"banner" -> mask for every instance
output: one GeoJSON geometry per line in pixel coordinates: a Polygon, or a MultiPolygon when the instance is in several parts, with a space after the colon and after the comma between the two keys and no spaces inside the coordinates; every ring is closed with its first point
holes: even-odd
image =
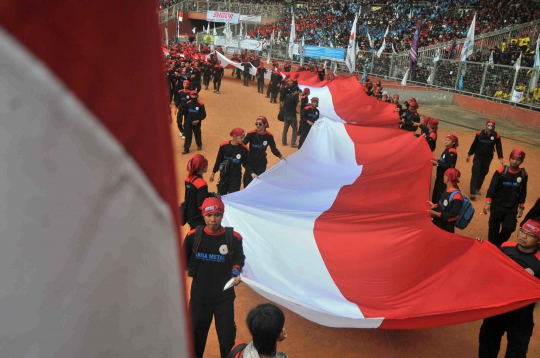
{"type": "Polygon", "coordinates": [[[517,103],[521,102],[521,101],[523,97],[523,92],[518,91],[514,90],[513,89],[511,100],[511,102],[517,103]]]}
{"type": "MultiPolygon", "coordinates": [[[[252,51],[262,51],[266,46],[266,41],[261,41],[249,39],[242,39],[240,42],[240,48],[245,49],[252,51]]],[[[228,44],[225,37],[221,36],[214,36],[214,46],[221,46],[238,47],[238,40],[233,38],[232,43],[228,44]]]]}
{"type": "Polygon", "coordinates": [[[262,19],[261,16],[247,15],[240,15],[239,17],[239,21],[243,22],[260,23],[262,19]]]}
{"type": "Polygon", "coordinates": [[[240,15],[237,13],[233,13],[217,11],[207,11],[207,15],[206,20],[210,22],[226,22],[227,17],[228,18],[231,24],[238,24],[240,15]]]}
{"type": "Polygon", "coordinates": [[[341,48],[335,48],[323,47],[306,45],[302,48],[304,49],[303,57],[322,58],[326,58],[334,60],[344,60],[345,56],[345,49],[341,48]]]}

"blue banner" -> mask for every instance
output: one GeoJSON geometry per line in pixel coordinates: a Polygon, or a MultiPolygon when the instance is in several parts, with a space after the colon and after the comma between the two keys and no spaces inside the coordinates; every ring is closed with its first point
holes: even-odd
{"type": "Polygon", "coordinates": [[[344,60],[345,56],[345,49],[341,48],[336,48],[324,47],[304,45],[303,47],[304,53],[303,51],[303,56],[307,57],[318,58],[325,58],[337,60],[344,60]]]}

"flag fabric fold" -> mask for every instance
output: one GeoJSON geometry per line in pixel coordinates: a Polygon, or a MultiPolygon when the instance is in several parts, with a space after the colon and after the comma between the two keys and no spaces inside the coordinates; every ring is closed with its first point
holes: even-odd
{"type": "Polygon", "coordinates": [[[537,87],[538,83],[539,74],[540,62],[540,55],[539,51],[540,39],[540,34],[539,36],[536,43],[535,53],[534,57],[533,70],[531,74],[531,78],[529,84],[529,90],[531,90],[537,87]]]}
{"type": "Polygon", "coordinates": [[[468,57],[472,55],[474,52],[475,30],[476,14],[477,13],[475,13],[467,34],[465,41],[462,48],[461,55],[461,60],[462,62],[466,61],[468,57]]]}
{"type": "Polygon", "coordinates": [[[387,28],[384,35],[383,42],[381,46],[377,52],[376,54],[378,58],[380,58],[386,46],[386,36],[387,36],[389,31],[389,27],[387,27],[387,28]]]}
{"type": "Polygon", "coordinates": [[[289,39],[289,48],[288,46],[289,52],[289,57],[292,61],[293,57],[294,51],[294,43],[296,36],[295,17],[293,12],[292,16],[291,27],[289,39]]]}

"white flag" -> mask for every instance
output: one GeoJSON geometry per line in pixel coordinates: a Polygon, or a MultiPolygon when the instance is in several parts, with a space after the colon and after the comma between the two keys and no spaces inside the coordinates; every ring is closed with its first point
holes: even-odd
{"type": "Polygon", "coordinates": [[[521,66],[522,52],[520,52],[520,54],[518,58],[514,64],[514,65],[516,72],[519,71],[519,70],[521,66]]]}
{"type": "MultiPolygon", "coordinates": [[[[232,31],[230,27],[230,22],[228,18],[225,23],[224,32],[223,30],[226,40],[226,46],[231,46],[233,41],[233,35],[232,31]]],[[[215,31],[215,28],[214,29],[215,31]]]]}
{"type": "Polygon", "coordinates": [[[533,71],[531,75],[531,77],[529,85],[529,89],[532,90],[532,89],[537,87],[538,85],[539,72],[540,62],[540,55],[539,50],[540,34],[537,40],[534,58],[533,71]]]}
{"type": "Polygon", "coordinates": [[[192,30],[192,31],[195,35],[196,31],[196,27],[195,26],[192,30]]]}
{"type": "Polygon", "coordinates": [[[327,65],[327,61],[325,60],[323,64],[323,69],[325,70],[327,65]]]}
{"type": "Polygon", "coordinates": [[[411,8],[409,15],[408,14],[408,19],[411,20],[413,16],[413,12],[411,8]]]}
{"type": "Polygon", "coordinates": [[[205,30],[205,26],[203,25],[202,33],[203,32],[207,31],[205,30]]]}
{"type": "Polygon", "coordinates": [[[393,54],[397,54],[397,52],[395,50],[393,43],[391,44],[392,48],[393,54]]]}
{"type": "Polygon", "coordinates": [[[462,62],[466,61],[466,59],[474,53],[475,26],[476,14],[477,13],[475,13],[466,38],[462,48],[461,55],[461,60],[462,62]]]}
{"type": "Polygon", "coordinates": [[[268,51],[267,54],[267,64],[270,64],[270,51],[268,51]]]}
{"type": "Polygon", "coordinates": [[[206,29],[206,34],[209,34],[210,27],[209,23],[206,29]]]}
{"type": "Polygon", "coordinates": [[[359,47],[358,42],[356,42],[356,47],[354,48],[356,48],[355,53],[357,56],[360,51],[359,47]]]}
{"type": "Polygon", "coordinates": [[[279,30],[277,36],[277,41],[280,41],[281,35],[281,30],[279,30]]]}
{"type": "Polygon", "coordinates": [[[294,12],[292,16],[290,35],[289,40],[289,57],[292,61],[293,57],[294,41],[296,36],[295,31],[295,21],[294,12]]]}
{"type": "Polygon", "coordinates": [[[241,39],[243,36],[243,26],[241,22],[240,24],[239,31],[239,35],[238,35],[241,39]]]}
{"type": "Polygon", "coordinates": [[[407,82],[407,78],[409,74],[410,70],[411,69],[407,69],[407,70],[401,82],[401,83],[402,86],[406,86],[407,82]]]}
{"type": "Polygon", "coordinates": [[[523,97],[523,92],[519,91],[516,91],[515,88],[512,92],[512,95],[510,101],[516,103],[522,102],[521,101],[523,97]]]}
{"type": "Polygon", "coordinates": [[[439,49],[438,49],[434,57],[433,62],[438,62],[440,58],[440,56],[439,49]]]}
{"type": "Polygon", "coordinates": [[[353,73],[355,69],[356,53],[357,53],[355,48],[356,44],[356,28],[358,17],[358,15],[356,15],[351,28],[349,41],[345,59],[345,62],[351,74],[352,73],[353,73]]]}
{"type": "Polygon", "coordinates": [[[380,58],[386,46],[386,35],[387,37],[389,30],[389,28],[388,25],[384,35],[383,42],[382,46],[380,48],[377,52],[377,57],[380,58]]]}
{"type": "Polygon", "coordinates": [[[367,32],[367,35],[370,47],[371,48],[373,49],[374,47],[374,43],[371,38],[369,32],[367,32]]]}
{"type": "Polygon", "coordinates": [[[217,36],[217,32],[215,27],[215,23],[214,22],[213,32],[213,36],[217,36]]]}
{"type": "Polygon", "coordinates": [[[271,35],[271,42],[273,43],[275,40],[275,33],[273,28],[271,35]]]}
{"type": "Polygon", "coordinates": [[[334,48],[334,46],[332,42],[330,42],[330,47],[333,48],[334,48]]]}
{"type": "Polygon", "coordinates": [[[491,51],[490,57],[489,58],[488,63],[490,66],[492,70],[494,67],[494,51],[491,51]]]}
{"type": "Polygon", "coordinates": [[[338,76],[337,69],[337,62],[334,63],[333,74],[336,76],[338,76]]]}

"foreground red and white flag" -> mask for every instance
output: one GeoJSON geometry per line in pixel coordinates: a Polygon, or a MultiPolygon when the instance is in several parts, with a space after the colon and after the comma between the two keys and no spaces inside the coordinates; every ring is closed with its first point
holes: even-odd
{"type": "Polygon", "coordinates": [[[73,1],[28,3],[24,1],[6,0],[0,4],[0,111],[3,115],[0,136],[2,155],[0,162],[0,230],[2,238],[0,242],[0,303],[2,356],[51,358],[64,357],[191,357],[183,277],[179,275],[176,186],[165,85],[154,2],[107,1],[79,2],[73,1]]]}
{"type": "Polygon", "coordinates": [[[319,324],[336,327],[413,329],[455,324],[479,319],[511,310],[537,301],[540,297],[540,282],[488,242],[480,243],[473,239],[444,232],[431,223],[428,203],[433,156],[424,140],[388,126],[396,117],[389,110],[379,106],[391,106],[345,89],[354,88],[356,79],[339,78],[321,87],[310,87],[312,96],[322,96],[321,113],[332,114],[333,119],[321,119],[313,126],[301,150],[272,167],[242,191],[222,197],[226,203],[225,222],[243,235],[246,258],[244,281],[260,294],[319,324]]]}

